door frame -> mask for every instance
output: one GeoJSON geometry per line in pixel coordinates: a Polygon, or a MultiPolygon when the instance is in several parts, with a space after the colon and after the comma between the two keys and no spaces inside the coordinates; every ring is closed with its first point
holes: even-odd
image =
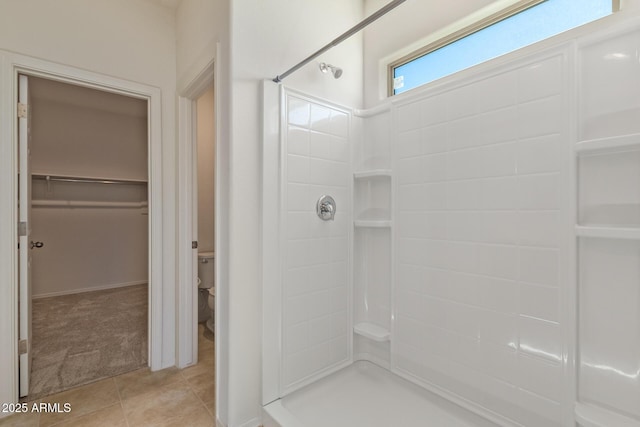
{"type": "Polygon", "coordinates": [[[0,402],[18,402],[18,255],[16,250],[18,217],[17,212],[18,141],[17,136],[17,92],[18,74],[43,78],[146,100],[148,101],[148,147],[149,247],[149,264],[148,363],[152,370],[162,369],[162,352],[164,337],[162,313],[163,298],[162,253],[163,245],[162,208],[163,204],[162,169],[161,96],[159,88],[96,73],[11,52],[0,50],[0,202],[0,284],[0,377],[8,380],[0,383],[0,402]]]}
{"type": "MultiPolygon", "coordinates": [[[[210,60],[186,86],[178,96],[178,186],[181,190],[178,195],[178,275],[179,279],[178,300],[178,319],[177,323],[178,339],[176,362],[177,368],[183,368],[198,363],[198,289],[195,284],[197,280],[197,249],[192,248],[192,241],[197,240],[197,212],[198,208],[197,187],[197,132],[196,128],[197,100],[213,82],[214,88],[214,130],[216,147],[220,140],[219,99],[217,80],[214,76],[216,68],[215,60],[210,60]]],[[[215,218],[215,249],[219,247],[218,242],[219,182],[218,175],[220,170],[218,166],[219,156],[215,155],[215,200],[214,204],[215,218]]],[[[214,266],[216,289],[219,282],[218,252],[214,258],[214,266]]],[[[217,330],[218,321],[214,321],[217,330]]],[[[216,306],[219,298],[215,298],[216,306]]]]}

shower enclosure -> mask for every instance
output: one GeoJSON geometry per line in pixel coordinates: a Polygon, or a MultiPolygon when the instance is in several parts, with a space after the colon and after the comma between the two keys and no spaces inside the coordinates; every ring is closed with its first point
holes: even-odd
{"type": "Polygon", "coordinates": [[[407,94],[390,98],[374,109],[364,111],[337,105],[268,81],[264,86],[264,172],[263,277],[264,281],[263,398],[266,427],[382,425],[461,425],[587,426],[640,425],[640,122],[639,21],[631,20],[586,36],[564,36],[508,55],[407,94]],[[335,221],[322,221],[316,214],[316,203],[323,194],[335,198],[335,221]]]}

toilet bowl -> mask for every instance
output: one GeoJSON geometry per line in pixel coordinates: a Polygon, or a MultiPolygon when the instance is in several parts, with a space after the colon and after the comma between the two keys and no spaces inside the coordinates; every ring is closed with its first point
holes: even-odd
{"type": "Polygon", "coordinates": [[[214,264],[215,252],[202,252],[198,254],[198,306],[198,322],[205,322],[211,320],[212,316],[212,311],[208,304],[209,292],[214,286],[214,264]]]}

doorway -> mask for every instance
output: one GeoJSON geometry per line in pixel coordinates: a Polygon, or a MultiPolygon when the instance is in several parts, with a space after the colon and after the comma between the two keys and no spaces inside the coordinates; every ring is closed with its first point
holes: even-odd
{"type": "MultiPolygon", "coordinates": [[[[7,202],[0,204],[0,281],[0,291],[0,376],[0,402],[17,402],[19,398],[19,360],[28,344],[20,339],[19,318],[24,311],[19,310],[19,259],[16,245],[21,229],[19,216],[14,202],[18,197],[18,154],[19,114],[16,104],[18,93],[18,78],[20,74],[48,79],[125,95],[148,101],[148,142],[149,276],[149,344],[149,366],[153,372],[175,364],[174,340],[175,334],[174,324],[163,319],[163,312],[171,309],[174,299],[166,299],[171,289],[164,290],[169,283],[165,278],[164,267],[167,263],[167,257],[163,250],[165,238],[165,228],[163,224],[163,212],[168,211],[164,197],[162,112],[163,105],[160,88],[109,76],[16,53],[0,50],[0,125],[0,198],[7,202]]],[[[172,241],[171,235],[167,234],[167,240],[172,241]]]]}
{"type": "Polygon", "coordinates": [[[204,92],[195,101],[196,110],[195,137],[195,157],[196,181],[194,186],[197,190],[194,199],[197,218],[194,222],[198,253],[197,269],[198,279],[198,324],[203,324],[199,329],[199,336],[202,332],[205,339],[213,342],[214,322],[213,308],[215,299],[215,161],[214,90],[213,83],[210,83],[204,92]]]}
{"type": "Polygon", "coordinates": [[[29,401],[71,388],[148,366],[149,362],[149,193],[148,189],[149,139],[148,100],[25,74],[19,74],[19,105],[23,108],[19,117],[20,209],[21,219],[27,226],[20,242],[20,337],[24,343],[20,358],[20,397],[29,401]]]}
{"type": "Polygon", "coordinates": [[[216,414],[217,386],[220,380],[216,374],[220,337],[218,333],[219,303],[217,294],[220,288],[220,258],[224,256],[220,243],[220,171],[220,160],[218,148],[219,136],[219,91],[214,80],[214,64],[212,60],[185,88],[178,99],[179,117],[179,207],[179,266],[180,286],[178,294],[180,311],[178,322],[179,339],[176,365],[189,375],[188,381],[198,384],[197,396],[216,414]]]}

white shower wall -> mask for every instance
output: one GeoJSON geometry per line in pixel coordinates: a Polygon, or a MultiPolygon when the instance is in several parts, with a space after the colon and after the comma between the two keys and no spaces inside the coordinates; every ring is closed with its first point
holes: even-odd
{"type": "Polygon", "coordinates": [[[560,160],[568,145],[567,85],[563,65],[567,55],[561,52],[546,58],[511,65],[452,86],[424,92],[415,99],[398,103],[394,123],[397,230],[395,262],[395,320],[392,344],[393,367],[403,376],[439,387],[490,410],[527,425],[559,425],[561,420],[563,340],[560,319],[559,248],[563,227],[559,212],[561,187],[560,160]]]}
{"type": "Polygon", "coordinates": [[[283,269],[284,273],[282,334],[283,338],[282,379],[282,391],[286,393],[350,361],[351,334],[349,305],[350,297],[349,227],[351,218],[349,177],[351,149],[349,143],[350,113],[345,109],[287,91],[283,145],[283,205],[284,219],[281,232],[285,257],[283,269]],[[322,221],[316,214],[316,203],[319,197],[326,194],[335,199],[337,209],[334,221],[322,221]]]}

